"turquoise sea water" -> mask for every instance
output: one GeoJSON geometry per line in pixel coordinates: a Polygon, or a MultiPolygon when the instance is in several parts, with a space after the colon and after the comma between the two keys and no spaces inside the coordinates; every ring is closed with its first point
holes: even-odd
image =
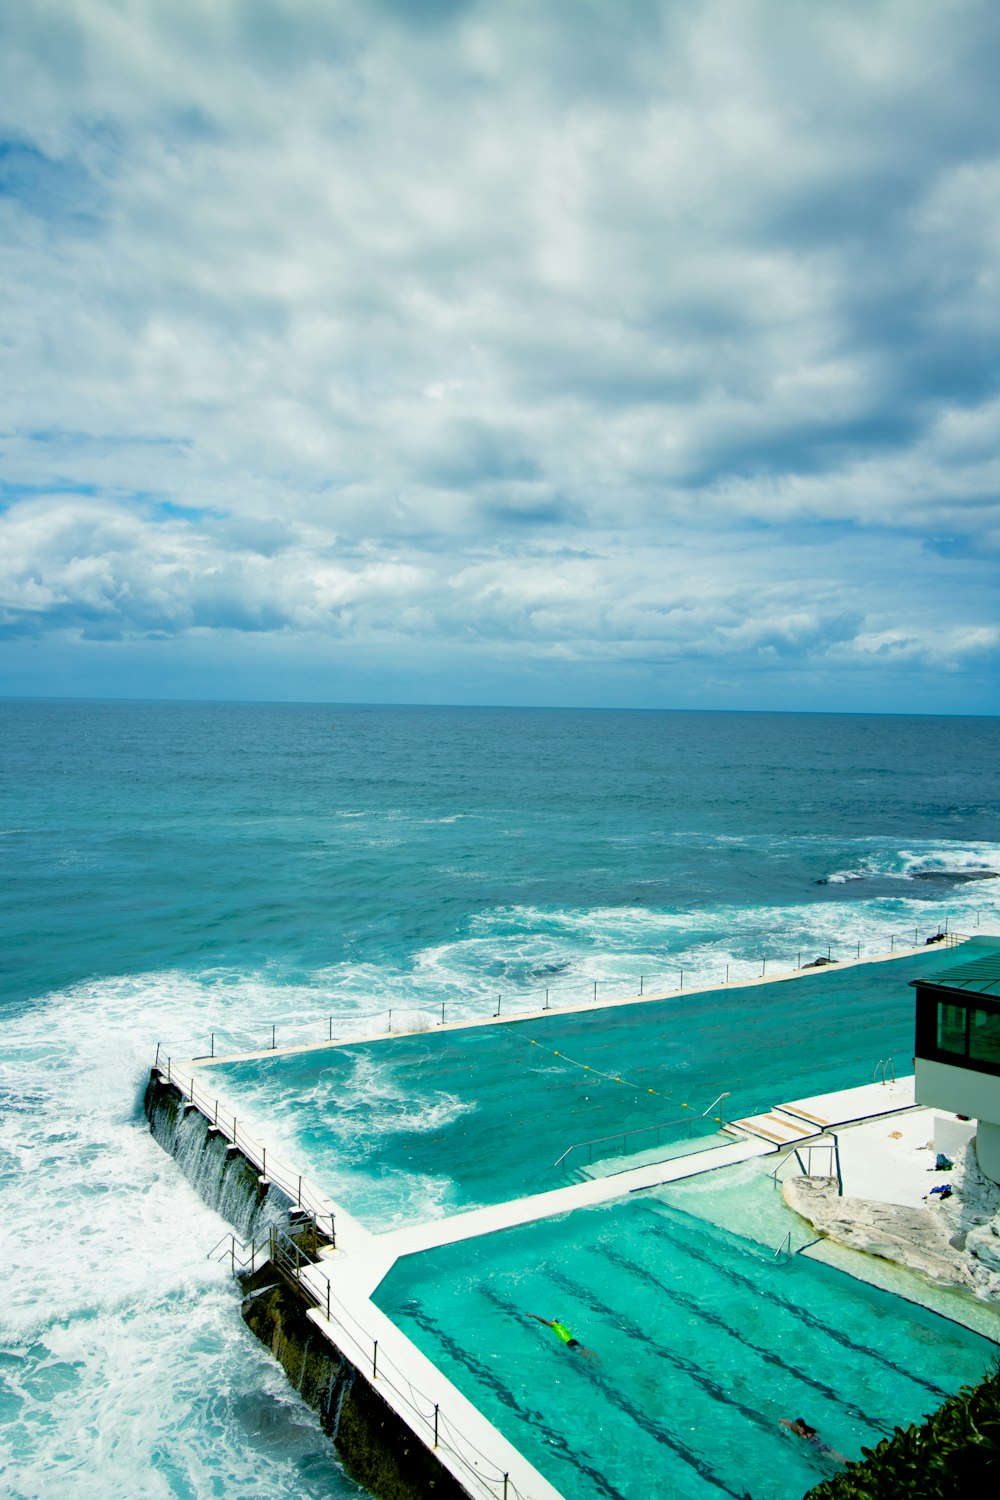
{"type": "MultiPolygon", "coordinates": [[[[0,1417],[8,1461],[4,1481],[13,1495],[352,1495],[313,1420],[239,1322],[237,1299],[222,1270],[204,1257],[225,1226],[197,1200],[144,1130],[136,1101],[157,1041],[179,1056],[205,1051],[211,1033],[232,1050],[312,1035],[330,1016],[362,1033],[384,1012],[430,1018],[444,1001],[452,1018],[550,993],[552,1002],[685,972],[685,984],[712,983],[824,953],[876,952],[943,924],[971,932],[1000,928],[999,883],[954,878],[1000,864],[1000,807],[995,780],[1000,734],[998,720],[217,705],[0,702],[0,1078],[5,1106],[0,1122],[0,1258],[8,1277],[0,1318],[0,1417]]],[[[413,1131],[430,1139],[439,1122],[430,1110],[413,1131]]],[[[785,985],[791,1025],[801,986],[785,985]]]]}

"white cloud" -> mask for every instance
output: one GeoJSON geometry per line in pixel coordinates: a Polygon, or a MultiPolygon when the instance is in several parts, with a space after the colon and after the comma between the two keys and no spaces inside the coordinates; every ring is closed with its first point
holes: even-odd
{"type": "Polygon", "coordinates": [[[779,27],[768,3],[505,6],[353,4],[42,1],[5,12],[0,50],[2,374],[6,391],[1,471],[11,497],[0,576],[8,629],[115,635],[225,630],[388,642],[474,640],[481,651],[617,660],[650,652],[735,664],[764,656],[813,663],[905,659],[960,669],[988,646],[996,606],[979,555],[996,546],[1000,471],[996,351],[999,137],[994,101],[999,23],[987,3],[789,6],[779,27]],[[906,557],[932,595],[933,632],[902,579],[885,579],[886,548],[906,557]]]}

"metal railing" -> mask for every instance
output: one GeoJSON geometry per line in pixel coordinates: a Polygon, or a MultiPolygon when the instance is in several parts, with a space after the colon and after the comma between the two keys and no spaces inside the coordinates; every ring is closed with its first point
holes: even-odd
{"type": "Polygon", "coordinates": [[[839,1151],[839,1141],[836,1132],[827,1130],[818,1133],[815,1138],[809,1139],[808,1144],[801,1141],[782,1157],[770,1174],[776,1184],[780,1170],[793,1156],[796,1160],[801,1174],[808,1177],[819,1176],[835,1179],[838,1187],[838,1196],[843,1196],[843,1183],[839,1151]],[[814,1173],[812,1169],[812,1154],[813,1150],[823,1150],[828,1152],[827,1164],[832,1170],[814,1173]],[[803,1160],[802,1151],[806,1153],[807,1160],[803,1160]],[[825,1135],[830,1139],[822,1139],[825,1135]]]}
{"type": "MultiPolygon", "coordinates": [[[[709,1117],[714,1109],[729,1095],[729,1091],[724,1091],[701,1113],[692,1113],[671,1121],[650,1125],[637,1127],[607,1136],[573,1144],[566,1149],[553,1165],[553,1169],[560,1167],[572,1152],[588,1148],[588,1163],[593,1162],[593,1147],[619,1141],[623,1142],[623,1149],[627,1153],[629,1140],[634,1136],[656,1132],[656,1145],[660,1145],[660,1132],[680,1126],[693,1127],[695,1122],[709,1117]]],[[[724,1123],[720,1118],[715,1123],[724,1123]]]]}
{"type": "MultiPolygon", "coordinates": [[[[287,1231],[274,1224],[267,1226],[266,1259],[280,1276],[344,1333],[363,1358],[367,1348],[371,1382],[394,1393],[396,1409],[407,1408],[409,1425],[434,1451],[445,1450],[461,1470],[466,1484],[491,1500],[528,1500],[523,1491],[517,1488],[508,1471],[502,1470],[459,1430],[442,1411],[440,1404],[424,1394],[381,1348],[379,1343],[331,1292],[329,1277],[287,1231]],[[304,1272],[316,1268],[324,1285],[322,1292],[304,1272]]],[[[245,1245],[232,1233],[218,1242],[208,1256],[222,1261],[229,1256],[235,1275],[237,1263],[241,1270],[256,1269],[264,1250],[255,1238],[245,1245]],[[221,1256],[216,1253],[228,1243],[221,1256]]]]}
{"type": "MultiPolygon", "coordinates": [[[[591,978],[574,981],[574,994],[563,991],[554,1005],[550,987],[529,996],[523,992],[513,995],[497,994],[488,1011],[469,1015],[467,999],[423,1004],[399,1005],[345,1018],[328,1013],[322,1022],[281,1022],[286,1037],[293,1027],[297,1035],[322,1024],[325,1034],[319,1041],[281,1041],[280,1047],[323,1046],[323,1042],[367,1040],[369,1034],[353,1029],[372,1022],[384,1024],[384,1034],[407,1034],[449,1024],[448,1005],[452,1005],[453,1024],[466,1025],[491,1020],[500,1020],[558,1010],[578,1010],[586,1006],[620,1003],[630,1000],[665,998],[692,991],[690,962],[683,967],[676,963],[660,974],[638,976],[638,990],[634,976],[599,980],[591,978]],[[399,1016],[412,1017],[416,1012],[429,1023],[419,1027],[400,1025],[399,1016]]],[[[862,943],[855,941],[834,958],[831,944],[826,944],[826,953],[803,964],[804,948],[797,951],[795,964],[785,970],[775,967],[782,959],[770,954],[740,962],[748,972],[735,978],[733,961],[724,964],[724,977],[698,977],[695,990],[777,978],[784,972],[810,971],[845,961],[856,962],[862,958],[862,943]]],[[[949,931],[948,922],[937,923],[921,943],[921,929],[914,928],[912,943],[908,934],[890,933],[890,947],[869,951],[871,959],[895,952],[895,942],[916,949],[938,941],[951,947],[967,940],[970,934],[949,931]]],[[[278,1022],[268,1023],[269,1039],[258,1046],[233,1049],[226,1055],[239,1056],[251,1051],[279,1051],[278,1022]]],[[[208,1052],[199,1055],[199,1060],[216,1059],[218,1031],[210,1033],[208,1052]]]]}
{"type": "Polygon", "coordinates": [[[207,1094],[196,1085],[193,1074],[180,1074],[168,1055],[165,1068],[159,1063],[160,1051],[158,1047],[154,1072],[178,1089],[185,1110],[196,1109],[209,1123],[209,1130],[219,1134],[253,1166],[257,1167],[267,1183],[273,1183],[281,1190],[292,1205],[309,1213],[317,1233],[332,1247],[336,1248],[336,1226],[334,1205],[311,1186],[303,1175],[267,1152],[267,1147],[239,1125],[238,1118],[223,1111],[218,1098],[207,1094]]]}

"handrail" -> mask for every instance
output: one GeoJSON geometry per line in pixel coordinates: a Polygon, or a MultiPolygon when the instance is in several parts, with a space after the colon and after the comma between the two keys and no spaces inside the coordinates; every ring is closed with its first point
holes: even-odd
{"type": "Polygon", "coordinates": [[[837,1133],[827,1128],[813,1136],[804,1138],[783,1156],[769,1175],[776,1184],[778,1180],[778,1173],[792,1156],[796,1158],[801,1174],[807,1177],[812,1177],[811,1156],[813,1149],[827,1149],[831,1154],[830,1160],[836,1171],[827,1175],[836,1177],[838,1189],[838,1196],[843,1197],[843,1182],[839,1150],[839,1141],[837,1133]],[[808,1165],[804,1162],[800,1153],[800,1147],[806,1150],[809,1156],[808,1165]],[[830,1139],[824,1140],[824,1135],[830,1139]]]}
{"type": "Polygon", "coordinates": [[[781,1255],[783,1251],[787,1250],[789,1258],[791,1257],[791,1229],[786,1234],[784,1238],[775,1251],[773,1259],[777,1260],[781,1255]]]}
{"type": "Polygon", "coordinates": [[[873,1083],[877,1083],[880,1070],[881,1072],[881,1082],[884,1086],[888,1081],[895,1083],[894,1060],[891,1055],[885,1059],[879,1058],[874,1066],[872,1078],[873,1083]],[[889,1071],[889,1078],[887,1081],[886,1072],[887,1068],[889,1071]]]}
{"type": "Polygon", "coordinates": [[[273,1224],[268,1227],[268,1251],[271,1262],[330,1322],[338,1325],[360,1350],[364,1347],[362,1340],[371,1342],[372,1382],[392,1390],[399,1403],[406,1406],[423,1428],[434,1449],[446,1449],[469,1481],[497,1500],[528,1500],[511,1479],[509,1472],[503,1470],[460,1432],[440,1410],[440,1404],[433,1401],[412,1382],[379,1347],[379,1341],[373,1338],[330,1290],[329,1276],[324,1276],[325,1296],[320,1295],[309,1280],[303,1280],[303,1267],[321,1269],[282,1228],[273,1224]],[[492,1474],[483,1472],[483,1464],[494,1470],[492,1474]],[[346,1325],[348,1321],[355,1326],[353,1330],[346,1325]]]}
{"type": "Polygon", "coordinates": [[[704,1119],[726,1098],[730,1096],[730,1091],[724,1091],[700,1114],[690,1114],[671,1121],[645,1126],[636,1127],[627,1131],[618,1132],[611,1135],[573,1144],[565,1150],[553,1165],[553,1169],[558,1168],[574,1150],[604,1144],[610,1141],[627,1140],[634,1135],[657,1131],[657,1144],[659,1144],[659,1131],[683,1124],[689,1124],[698,1119],[704,1119]]]}

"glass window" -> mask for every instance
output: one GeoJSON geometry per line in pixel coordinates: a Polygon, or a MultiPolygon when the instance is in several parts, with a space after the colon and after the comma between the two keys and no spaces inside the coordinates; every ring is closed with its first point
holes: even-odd
{"type": "Polygon", "coordinates": [[[937,1046],[939,1050],[964,1055],[966,1048],[965,1040],[966,1020],[967,1013],[965,1007],[939,1002],[937,1009],[937,1046]]]}
{"type": "Polygon", "coordinates": [[[983,1010],[973,1009],[970,1013],[969,1052],[970,1060],[1000,1064],[1000,1015],[983,1010]]]}

